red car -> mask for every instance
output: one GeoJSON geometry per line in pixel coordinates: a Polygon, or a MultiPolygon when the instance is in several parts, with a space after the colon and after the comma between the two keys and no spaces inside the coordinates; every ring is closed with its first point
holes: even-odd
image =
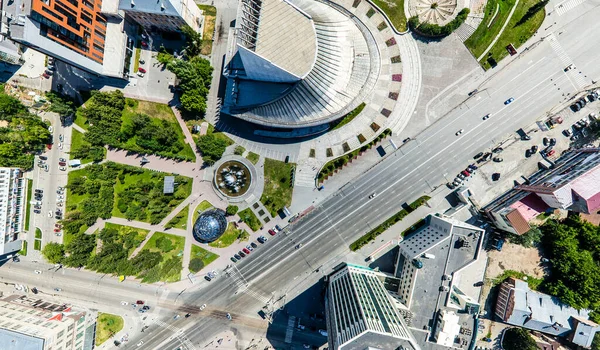
{"type": "Polygon", "coordinates": [[[139,66],[138,71],[142,73],[146,73],[147,72],[144,68],[140,67],[139,66]]]}
{"type": "Polygon", "coordinates": [[[141,44],[143,47],[148,47],[148,43],[144,41],[142,41],[141,44]]]}
{"type": "Polygon", "coordinates": [[[141,305],[145,304],[143,303],[145,302],[141,300],[137,300],[136,303],[136,304],[141,305]]]}
{"type": "Polygon", "coordinates": [[[55,232],[57,233],[61,231],[59,228],[55,228],[54,231],[55,232]]]}
{"type": "Polygon", "coordinates": [[[461,172],[464,176],[469,177],[471,175],[468,171],[464,170],[461,172]]]}
{"type": "Polygon", "coordinates": [[[47,144],[47,147],[50,151],[52,148],[52,144],[47,144]]]}
{"type": "Polygon", "coordinates": [[[272,236],[276,235],[276,232],[274,230],[270,229],[268,231],[271,236],[272,234],[272,236]]]}
{"type": "Polygon", "coordinates": [[[555,150],[550,150],[550,152],[548,152],[546,156],[550,157],[551,156],[555,154],[555,150]]]}
{"type": "Polygon", "coordinates": [[[248,254],[246,255],[250,254],[250,251],[246,248],[245,247],[242,251],[246,254],[248,254]]]}
{"type": "Polygon", "coordinates": [[[43,77],[47,79],[50,78],[50,75],[45,72],[42,74],[43,77]]]}
{"type": "Polygon", "coordinates": [[[59,162],[59,165],[62,166],[66,166],[66,162],[59,162]]]}

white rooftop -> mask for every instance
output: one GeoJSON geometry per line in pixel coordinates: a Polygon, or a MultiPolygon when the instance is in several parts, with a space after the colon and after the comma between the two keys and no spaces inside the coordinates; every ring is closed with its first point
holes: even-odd
{"type": "Polygon", "coordinates": [[[264,0],[261,7],[259,27],[255,52],[269,61],[300,78],[304,77],[311,69],[315,60],[317,47],[315,30],[312,19],[309,15],[285,0],[264,0]],[[290,28],[283,31],[282,28],[290,28]]]}

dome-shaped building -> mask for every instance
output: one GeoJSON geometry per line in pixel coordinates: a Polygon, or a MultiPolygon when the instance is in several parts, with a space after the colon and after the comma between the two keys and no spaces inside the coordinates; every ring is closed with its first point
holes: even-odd
{"type": "Polygon", "coordinates": [[[197,219],[192,230],[194,238],[201,243],[209,243],[216,240],[225,232],[228,223],[225,217],[225,212],[220,209],[212,209],[203,212],[197,219]]]}

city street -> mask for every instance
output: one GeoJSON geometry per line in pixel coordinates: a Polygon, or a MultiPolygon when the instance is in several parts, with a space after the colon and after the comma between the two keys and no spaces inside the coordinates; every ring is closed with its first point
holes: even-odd
{"type": "MultiPolygon", "coordinates": [[[[268,249],[253,254],[237,265],[230,277],[222,277],[202,291],[182,295],[186,305],[208,304],[212,307],[225,310],[233,316],[232,327],[236,327],[236,317],[241,314],[253,315],[270,300],[277,300],[284,296],[288,300],[328,272],[332,266],[342,261],[351,242],[399,210],[404,203],[409,203],[455,176],[456,172],[471,162],[474,154],[501,141],[505,137],[514,137],[517,129],[528,126],[561,103],[565,102],[583,87],[600,78],[600,67],[594,64],[596,57],[585,53],[584,47],[598,47],[600,38],[592,34],[598,27],[595,19],[600,13],[595,7],[558,29],[562,34],[544,39],[501,70],[489,72],[479,87],[480,92],[460,105],[439,121],[359,178],[349,183],[334,195],[326,199],[304,218],[289,227],[290,232],[271,240],[268,249]],[[570,62],[581,68],[568,75],[563,71],[570,62]],[[588,37],[585,43],[575,40],[575,35],[588,37]],[[300,250],[293,249],[298,242],[304,244],[300,250]],[[512,97],[515,101],[507,105],[503,103],[512,97]],[[489,113],[491,117],[483,122],[482,117],[489,113]],[[459,129],[465,129],[460,136],[455,135],[459,129]],[[376,197],[369,201],[369,195],[376,193],[376,197]]],[[[165,342],[173,333],[168,329],[157,327],[144,341],[147,348],[175,349],[183,343],[189,349],[203,345],[200,340],[204,335],[218,331],[227,321],[212,317],[186,320],[185,336],[165,342]]]]}

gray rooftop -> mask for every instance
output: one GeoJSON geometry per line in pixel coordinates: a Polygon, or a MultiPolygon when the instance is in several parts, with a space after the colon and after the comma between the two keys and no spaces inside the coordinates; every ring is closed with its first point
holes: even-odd
{"type": "Polygon", "coordinates": [[[175,177],[173,176],[165,176],[164,179],[164,184],[163,193],[166,194],[172,194],[174,191],[174,183],[175,177]]]}
{"type": "Polygon", "coordinates": [[[316,56],[316,49],[315,30],[310,16],[285,0],[263,0],[260,15],[260,21],[255,52],[269,61],[300,78],[309,73],[314,63],[316,56]]]}
{"type": "Polygon", "coordinates": [[[0,328],[0,349],[5,350],[44,350],[44,340],[36,337],[27,335],[9,330],[0,328]]]}

